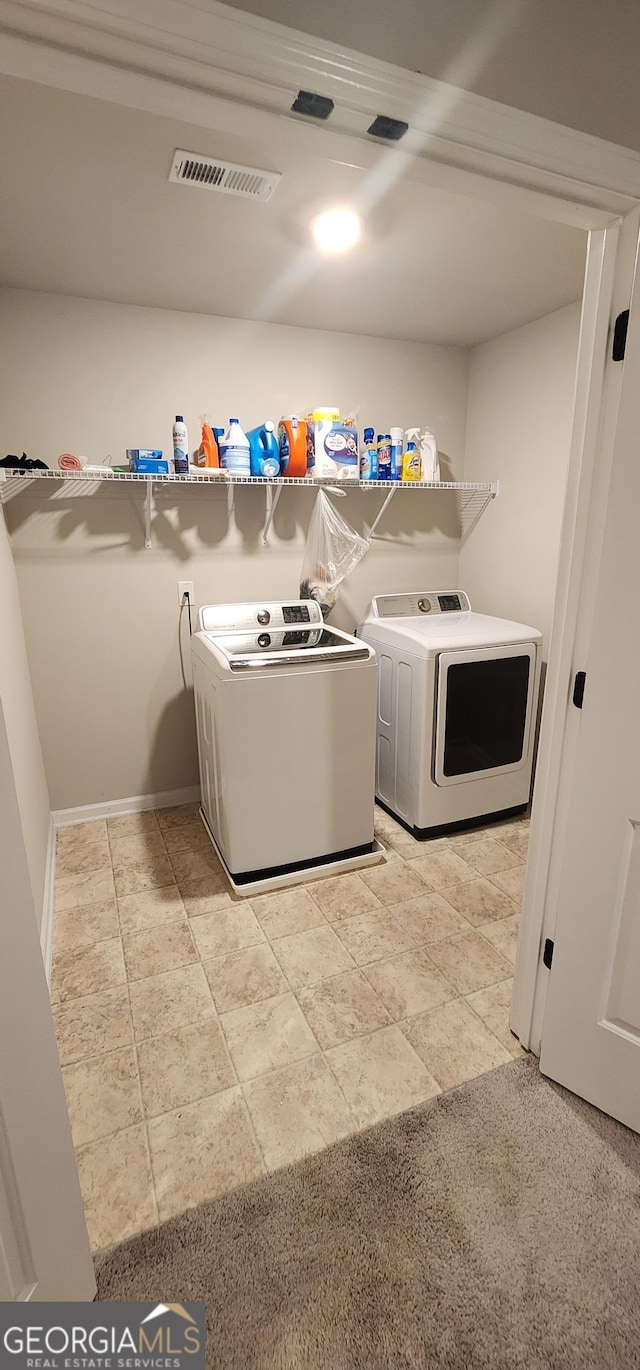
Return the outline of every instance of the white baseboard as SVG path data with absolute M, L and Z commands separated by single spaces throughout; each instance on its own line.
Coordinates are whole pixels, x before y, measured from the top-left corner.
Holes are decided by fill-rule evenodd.
M 50 979 L 53 942 L 54 922 L 54 899 L 56 855 L 56 825 L 53 813 L 51 813 L 49 820 L 42 914 L 40 937 L 43 960 L 48 984 Z
M 200 802 L 200 785 L 194 785 L 175 790 L 144 795 L 135 796 L 54 811 L 52 817 L 55 829 L 71 825 L 107 818 L 135 813 L 157 808 L 162 808 Z

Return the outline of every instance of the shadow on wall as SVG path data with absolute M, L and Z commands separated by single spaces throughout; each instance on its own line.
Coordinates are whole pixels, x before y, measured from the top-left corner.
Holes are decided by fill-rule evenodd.
M 161 713 L 151 745 L 144 793 L 159 793 L 198 784 L 199 780 L 195 715 L 194 690 L 189 686 L 168 701 Z
M 251 555 L 262 550 L 261 539 L 268 511 L 268 490 L 255 487 L 217 485 L 213 479 L 210 486 L 153 486 L 152 537 L 154 545 L 184 562 L 193 556 L 193 537 L 204 551 L 223 547 L 234 527 L 244 553 Z M 127 547 L 131 551 L 145 551 L 145 485 L 102 481 L 93 487 L 78 486 L 26 483 L 7 504 L 7 521 L 13 533 L 33 514 L 56 514 L 56 540 L 63 544 L 80 532 L 101 541 L 83 543 L 82 554 L 99 555 L 113 548 Z M 412 496 L 406 489 L 387 509 L 380 527 L 380 536 L 407 541 L 416 536 L 436 534 L 458 541 L 466 532 L 463 506 L 456 494 L 416 492 Z M 272 527 L 280 543 L 292 543 L 305 538 L 315 498 L 314 486 L 283 488 Z M 359 486 L 335 501 L 344 517 L 362 536 L 366 536 L 386 497 L 384 490 Z M 447 455 L 440 453 L 443 480 L 451 479 Z M 105 537 L 114 541 L 105 547 Z

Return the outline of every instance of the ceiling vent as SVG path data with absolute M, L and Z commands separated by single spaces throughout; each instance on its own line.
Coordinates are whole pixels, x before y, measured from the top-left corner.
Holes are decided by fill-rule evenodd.
M 183 150 L 176 150 L 169 176 L 170 181 L 204 188 L 255 200 L 268 201 L 281 178 L 281 174 L 235 164 Z

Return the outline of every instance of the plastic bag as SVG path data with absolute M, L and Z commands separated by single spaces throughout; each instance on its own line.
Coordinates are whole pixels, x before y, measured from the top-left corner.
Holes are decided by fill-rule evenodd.
M 339 585 L 353 570 L 368 550 L 369 543 L 357 534 L 335 509 L 324 490 L 319 488 L 309 527 L 301 575 L 300 598 L 317 600 L 325 619 L 337 601 Z

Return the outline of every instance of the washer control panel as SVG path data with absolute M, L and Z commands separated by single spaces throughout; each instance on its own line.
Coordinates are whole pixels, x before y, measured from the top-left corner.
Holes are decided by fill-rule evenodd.
M 198 622 L 200 631 L 222 634 L 227 633 L 249 633 L 268 627 L 270 632 L 292 626 L 300 627 L 322 625 L 323 621 L 320 605 L 314 600 L 307 601 L 242 603 L 232 604 L 215 604 L 201 607 Z
M 420 617 L 427 614 L 431 615 L 458 612 L 468 612 L 471 608 L 469 599 L 465 592 L 458 590 L 433 591 L 376 596 L 372 602 L 375 614 L 380 618 L 401 617 Z

